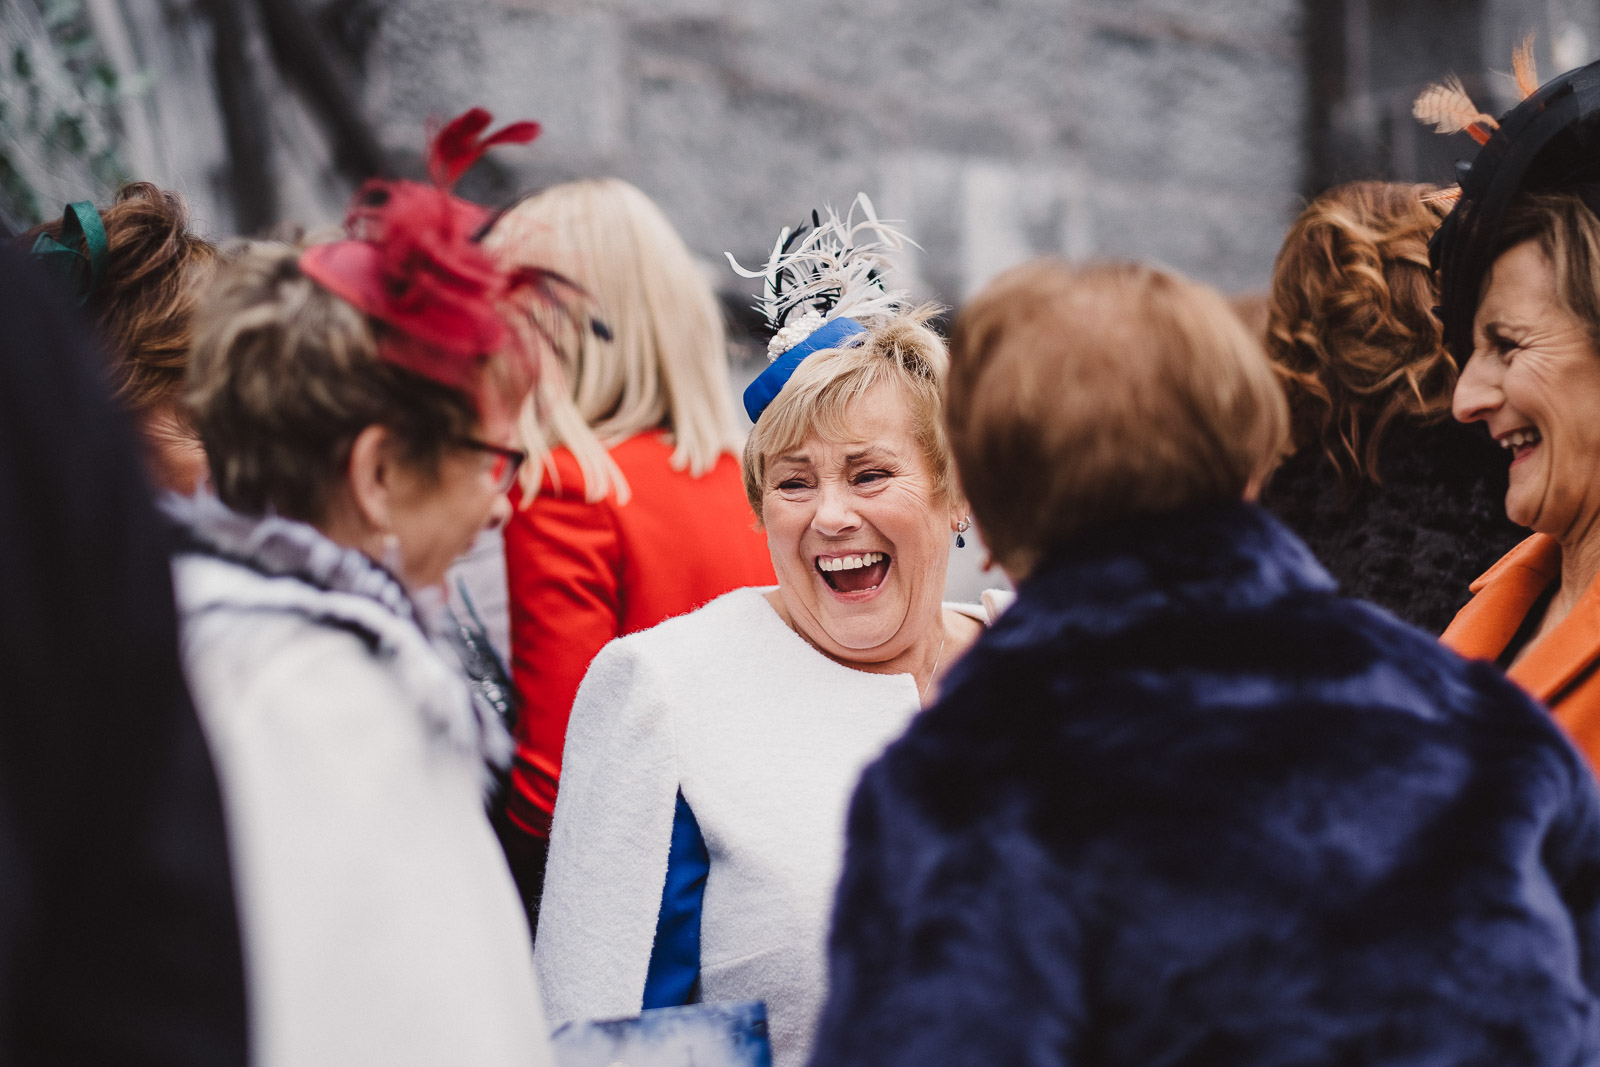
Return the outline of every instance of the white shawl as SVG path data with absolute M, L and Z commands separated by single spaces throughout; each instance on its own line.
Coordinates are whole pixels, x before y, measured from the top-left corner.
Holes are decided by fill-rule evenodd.
M 175 560 L 175 592 L 183 618 L 183 651 L 193 696 L 214 756 L 228 821 L 248 979 L 254 1064 L 261 1066 L 349 1063 L 547 1067 L 552 1061 L 520 901 L 482 808 L 485 759 L 502 748 L 496 724 L 476 716 L 465 685 L 419 630 L 408 598 L 393 578 L 352 550 L 342 549 L 308 527 L 279 518 L 246 519 L 201 498 L 168 504 L 193 542 Z

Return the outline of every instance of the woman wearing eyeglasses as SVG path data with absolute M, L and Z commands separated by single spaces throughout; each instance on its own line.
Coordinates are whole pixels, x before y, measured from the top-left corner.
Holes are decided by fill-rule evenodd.
M 350 239 L 305 249 L 259 246 L 224 268 L 205 300 L 191 357 L 187 404 L 206 449 L 216 496 L 170 502 L 187 535 L 174 567 L 190 684 L 217 763 L 230 830 L 249 979 L 255 1063 L 549 1064 L 524 910 L 482 806 L 491 765 L 508 761 L 512 742 L 495 717 L 481 713 L 432 631 L 446 569 L 481 529 L 503 521 L 521 453 L 509 447 L 513 418 L 533 377 L 531 346 L 518 343 L 510 308 L 531 291 L 551 295 L 549 276 L 501 271 L 473 240 L 487 213 L 445 192 L 461 165 L 435 159 L 437 188 L 410 182 L 374 183 L 355 202 Z M 435 155 L 472 138 L 482 124 L 470 115 L 442 132 Z

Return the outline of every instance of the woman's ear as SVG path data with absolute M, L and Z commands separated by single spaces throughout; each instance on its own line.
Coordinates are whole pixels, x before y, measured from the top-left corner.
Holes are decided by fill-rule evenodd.
M 952 463 L 947 480 L 946 493 L 949 511 L 949 519 L 952 532 L 963 520 L 971 524 L 970 506 Z
M 949 517 L 950 527 L 954 532 L 965 522 L 969 529 L 972 523 L 969 504 L 963 496 L 957 494 L 952 494 L 950 500 Z
M 347 470 L 347 485 L 350 499 L 357 517 L 370 531 L 382 534 L 392 530 L 392 496 L 394 471 L 393 437 L 385 427 L 374 423 L 363 429 L 352 443 Z

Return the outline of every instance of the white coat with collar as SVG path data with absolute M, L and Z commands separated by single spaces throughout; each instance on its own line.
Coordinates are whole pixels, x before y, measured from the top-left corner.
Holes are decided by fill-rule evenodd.
M 211 499 L 171 503 L 190 543 L 174 559 L 175 586 L 183 623 L 183 651 L 195 702 L 213 750 L 229 824 L 249 987 L 255 1064 L 547 1065 L 551 1060 L 524 912 L 482 807 L 486 758 L 506 756 L 509 743 L 498 726 L 477 716 L 463 682 L 429 642 L 404 591 L 387 572 L 300 523 L 236 516 Z
M 727 593 L 697 611 L 609 643 L 594 660 L 579 691 L 568 728 L 535 955 L 551 1022 L 637 1015 L 641 1004 L 662 899 L 677 794 L 681 791 L 699 826 L 710 860 L 701 916 L 700 1000 L 762 999 L 767 1004 L 775 1067 L 804 1064 L 826 988 L 826 937 L 844 847 L 846 810 L 863 767 L 903 732 L 921 705 L 912 676 L 868 673 L 841 665 L 821 654 L 783 622 L 760 587 Z

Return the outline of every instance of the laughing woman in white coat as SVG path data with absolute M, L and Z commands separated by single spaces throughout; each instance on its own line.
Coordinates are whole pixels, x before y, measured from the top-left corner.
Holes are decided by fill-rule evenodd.
M 982 612 L 940 603 L 951 539 L 967 526 L 940 420 L 946 347 L 925 323 L 928 311 L 908 312 L 867 273 L 900 238 L 876 222 L 862 197 L 869 221 L 855 228 L 834 218 L 802 235 L 768 268 L 780 282 L 767 310 L 775 328 L 775 361 L 745 395 L 755 426 L 746 444 L 744 477 L 749 501 L 766 535 L 779 585 L 727 593 L 698 611 L 609 644 L 596 658 L 579 691 L 567 738 L 535 955 L 551 1021 L 618 1016 L 689 1001 L 766 1000 L 776 1067 L 804 1063 L 825 991 L 825 940 L 842 853 L 846 809 L 860 772 L 933 696 L 939 675 L 980 633 Z

